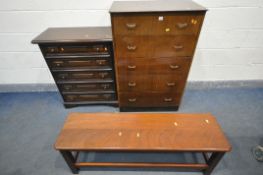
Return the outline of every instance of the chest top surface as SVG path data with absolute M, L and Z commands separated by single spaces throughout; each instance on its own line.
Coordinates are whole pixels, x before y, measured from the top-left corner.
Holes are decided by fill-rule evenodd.
M 159 0 L 159 1 L 114 1 L 110 9 L 110 13 L 115 13 L 134 12 L 163 12 L 182 11 L 206 11 L 207 9 L 200 5 L 192 1 L 188 0 L 169 0 L 163 1 Z
M 74 42 L 86 42 L 107 41 L 111 41 L 112 39 L 112 35 L 111 28 L 109 27 L 74 27 L 70 28 L 49 28 L 43 32 L 35 38 L 32 41 L 33 44 L 54 43 L 61 43 L 65 42 L 69 43 Z

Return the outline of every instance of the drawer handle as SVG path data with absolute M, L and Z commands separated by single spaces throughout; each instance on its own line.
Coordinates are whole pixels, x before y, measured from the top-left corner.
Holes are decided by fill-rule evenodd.
M 174 45 L 173 47 L 178 50 L 183 49 L 185 47 L 181 45 Z
M 135 87 L 136 85 L 136 83 L 134 82 L 129 82 L 128 85 L 130 87 Z
M 50 52 L 54 53 L 52 52 L 55 52 L 55 50 L 56 49 L 52 48 L 51 47 Z
M 133 29 L 136 28 L 137 24 L 136 26 L 136 23 L 126 23 L 126 27 L 129 29 Z
M 186 28 L 188 25 L 188 23 L 177 23 L 177 27 L 181 29 Z
M 100 73 L 101 78 L 105 78 L 108 73 Z
M 102 85 L 103 89 L 108 89 L 109 87 L 109 85 Z
M 96 60 L 96 62 L 100 65 L 101 65 L 105 64 L 106 60 Z
M 164 98 L 164 101 L 166 102 L 170 102 L 174 99 L 170 98 Z
M 177 65 L 170 65 L 170 68 L 173 69 L 178 69 L 180 67 Z
M 59 67 L 63 64 L 65 63 L 62 61 L 57 61 L 52 63 Z
M 175 84 L 176 83 L 172 82 L 173 83 L 167 82 L 167 86 L 172 87 L 170 86 L 175 86 Z
M 136 98 L 131 98 L 127 100 L 130 102 L 136 102 Z
M 128 67 L 127 65 L 128 69 L 136 69 L 136 66 L 134 65 L 128 65 Z
M 70 86 L 64 86 L 64 89 L 69 90 L 73 87 Z
M 67 74 L 60 74 L 59 76 L 63 79 L 64 79 L 69 75 Z
M 132 51 L 136 50 L 137 47 L 134 45 L 135 46 L 128 45 L 127 48 L 128 50 Z
M 62 46 L 60 49 L 60 52 L 64 52 L 64 48 Z

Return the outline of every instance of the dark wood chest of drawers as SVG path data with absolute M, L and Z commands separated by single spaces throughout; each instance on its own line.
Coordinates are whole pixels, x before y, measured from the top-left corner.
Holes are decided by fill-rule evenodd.
M 114 64 L 112 44 L 111 27 L 90 27 L 88 28 L 51 28 L 45 31 L 32 41 L 32 43 L 37 43 L 39 46 L 61 94 L 64 100 L 64 105 L 67 107 L 86 104 L 117 104 L 117 97 L 115 85 L 115 81 Z
M 169 1 L 165 2 L 161 1 L 151 1 L 139 2 L 114 2 L 110 10 L 113 34 L 113 38 L 116 70 L 116 74 L 120 111 L 152 109 L 162 107 L 173 110 L 178 108 L 182 97 L 185 86 L 201 28 L 205 14 L 206 9 L 190 1 Z

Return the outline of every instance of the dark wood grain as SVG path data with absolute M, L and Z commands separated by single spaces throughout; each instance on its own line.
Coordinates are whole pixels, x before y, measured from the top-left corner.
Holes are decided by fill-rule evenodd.
M 211 114 L 183 114 L 161 113 L 82 113 L 71 113 L 65 122 L 55 144 L 55 148 L 59 150 L 105 150 L 112 151 L 116 150 L 141 151 L 205 151 L 209 152 L 218 151 L 222 151 L 226 152 L 231 150 L 231 147 L 228 142 L 216 120 Z
M 51 43 L 70 43 L 87 42 L 91 42 L 112 41 L 112 37 L 111 28 L 109 27 L 72 27 L 70 28 L 49 28 L 32 40 L 32 43 L 36 44 Z

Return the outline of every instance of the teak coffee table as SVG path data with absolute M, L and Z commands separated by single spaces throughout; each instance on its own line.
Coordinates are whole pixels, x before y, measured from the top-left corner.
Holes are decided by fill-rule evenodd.
M 71 113 L 66 120 L 63 128 L 59 135 L 55 144 L 55 149 L 59 150 L 73 173 L 78 173 L 79 168 L 91 166 L 96 167 L 150 167 L 189 168 L 203 171 L 207 175 L 211 173 L 225 153 L 230 151 L 231 147 L 216 120 L 211 114 L 182 114 L 160 113 Z M 204 158 L 204 163 L 171 163 L 141 162 L 78 162 L 78 156 L 80 151 L 115 152 L 119 151 L 138 152 L 181 152 L 202 153 Z

